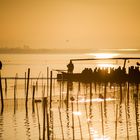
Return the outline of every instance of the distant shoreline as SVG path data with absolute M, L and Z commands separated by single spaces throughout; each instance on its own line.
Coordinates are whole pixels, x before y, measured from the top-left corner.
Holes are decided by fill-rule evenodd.
M 80 53 L 78 54 L 83 53 L 90 53 L 90 51 L 89 50 L 81 49 L 82 50 L 76 49 L 67 50 L 65 49 L 19 49 L 15 48 L 7 49 L 0 48 L 0 54 L 18 54 L 16 53 L 23 54 L 66 54 L 64 53 L 69 54 L 67 53 L 73 54 Z
M 89 53 L 114 53 L 129 54 L 140 54 L 140 50 L 138 49 L 130 51 L 132 50 L 118 50 L 120 49 L 116 50 L 118 49 L 114 50 L 110 49 L 102 50 L 98 50 L 82 49 L 32 49 L 28 48 L 30 49 L 14 48 L 0 48 L 0 54 L 74 54 Z

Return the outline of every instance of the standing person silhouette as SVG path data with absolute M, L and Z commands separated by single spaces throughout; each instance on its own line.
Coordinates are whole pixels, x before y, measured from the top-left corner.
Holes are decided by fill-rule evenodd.
M 2 62 L 0 60 L 0 71 L 2 68 Z
M 73 73 L 74 67 L 74 66 L 71 60 L 70 61 L 70 62 L 67 66 L 68 69 L 68 73 Z

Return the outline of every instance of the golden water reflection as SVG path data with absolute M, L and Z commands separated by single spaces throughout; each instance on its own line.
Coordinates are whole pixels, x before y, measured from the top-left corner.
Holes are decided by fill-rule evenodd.
M 63 139 L 63 135 L 65 140 L 69 140 L 73 139 L 73 130 L 74 132 L 75 140 L 83 138 L 85 140 L 89 139 L 92 140 L 111 140 L 115 139 L 115 134 L 117 134 L 117 140 L 125 140 L 128 135 L 130 139 L 136 140 L 136 129 L 137 131 L 136 125 L 139 121 L 139 116 L 136 121 L 136 115 L 139 115 L 139 109 L 138 111 L 139 103 L 139 98 L 138 100 L 138 105 L 136 100 L 133 94 L 137 92 L 137 85 L 125 83 L 126 84 L 117 84 L 91 83 L 92 90 L 89 83 L 79 83 L 73 82 L 73 88 L 69 92 L 69 98 L 73 97 L 74 101 L 69 101 L 68 107 L 65 101 L 68 92 L 67 89 L 67 82 L 61 83 L 61 88 L 59 82 L 53 80 L 53 87 L 52 91 L 53 95 L 52 100 L 52 109 L 48 108 L 48 114 L 50 122 L 50 129 L 51 135 L 49 135 L 55 139 L 59 140 Z M 38 124 L 38 119 L 39 121 L 41 130 L 40 135 L 42 138 L 43 122 L 42 103 L 42 83 L 45 83 L 45 79 L 44 81 L 40 80 L 39 87 L 35 97 L 36 99 L 40 98 L 41 102 L 36 103 L 38 104 L 39 119 L 37 117 L 37 108 L 33 114 L 32 109 L 32 85 L 30 86 L 29 95 L 28 115 L 26 114 L 24 98 L 22 100 L 20 99 L 17 100 L 17 107 L 15 112 L 14 104 L 13 100 L 6 99 L 5 105 L 5 109 L 3 115 L 4 116 L 0 116 L 1 120 L 0 131 L 0 139 L 8 139 L 10 135 L 14 139 L 19 138 L 19 134 L 26 139 L 30 138 L 31 139 L 38 140 L 39 135 Z M 24 95 L 24 82 L 22 85 L 18 86 L 17 93 L 17 98 Z M 7 96 L 13 95 L 13 89 L 9 88 L 7 92 Z M 10 128 L 13 126 L 15 127 L 16 131 L 15 131 Z M 14 113 L 14 120 L 11 119 Z M 15 137 L 15 133 L 20 133 L 18 134 Z M 48 107 L 50 102 L 48 101 Z M 128 133 L 126 130 L 128 127 Z M 117 126 L 117 129 L 114 127 Z M 8 126 L 11 125 L 11 127 Z

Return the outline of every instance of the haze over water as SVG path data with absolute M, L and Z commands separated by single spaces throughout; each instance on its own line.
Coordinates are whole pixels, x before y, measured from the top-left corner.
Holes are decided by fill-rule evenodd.
M 46 77 L 46 68 L 49 67 L 51 71 L 52 70 L 54 69 L 63 70 L 67 70 L 67 64 L 68 64 L 70 59 L 74 59 L 89 58 L 101 58 L 120 57 L 139 57 L 139 53 L 130 52 L 129 54 L 117 53 L 119 52 L 113 53 L 94 53 L 90 52 L 92 53 L 72 54 L 0 54 L 0 60 L 2 61 L 3 65 L 2 71 L 1 72 L 3 77 L 14 77 L 17 72 L 19 76 L 20 77 L 24 77 L 24 75 L 28 68 L 31 68 L 31 75 L 37 77 L 41 71 L 41 76 L 44 75 L 42 76 Z M 100 66 L 104 67 L 105 66 L 104 63 L 107 64 L 114 64 L 114 67 L 117 62 L 115 61 L 110 62 L 110 60 L 105 61 L 82 61 L 74 62 L 75 64 L 74 72 L 80 72 L 86 67 L 92 68 L 96 66 Z M 132 63 L 127 63 L 128 67 L 129 66 L 134 62 L 131 60 Z M 123 61 L 121 61 L 117 63 L 120 63 L 122 67 L 123 65 Z M 135 65 L 136 63 L 132 64 Z

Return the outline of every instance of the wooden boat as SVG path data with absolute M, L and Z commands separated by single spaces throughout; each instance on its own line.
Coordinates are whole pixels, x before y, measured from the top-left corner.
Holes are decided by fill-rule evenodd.
M 135 59 L 136 60 L 140 59 L 140 58 L 132 58 L 128 57 L 130 58 L 114 58 L 96 59 L 72 59 L 69 61 L 83 61 L 100 60 L 124 60 L 124 62 L 123 67 L 119 66 L 115 69 L 113 68 L 109 68 L 110 70 L 110 72 L 108 72 L 108 68 L 102 69 L 99 68 L 97 69 L 92 70 L 91 68 L 86 68 L 80 73 L 67 72 L 61 71 L 61 73 L 58 73 L 57 76 L 58 81 L 73 81 L 90 82 L 118 82 L 116 83 L 125 82 L 129 82 L 140 83 L 140 74 L 139 65 L 133 66 L 128 67 L 128 74 L 126 71 L 126 61 L 131 59 Z M 139 64 L 138 62 L 135 64 Z

